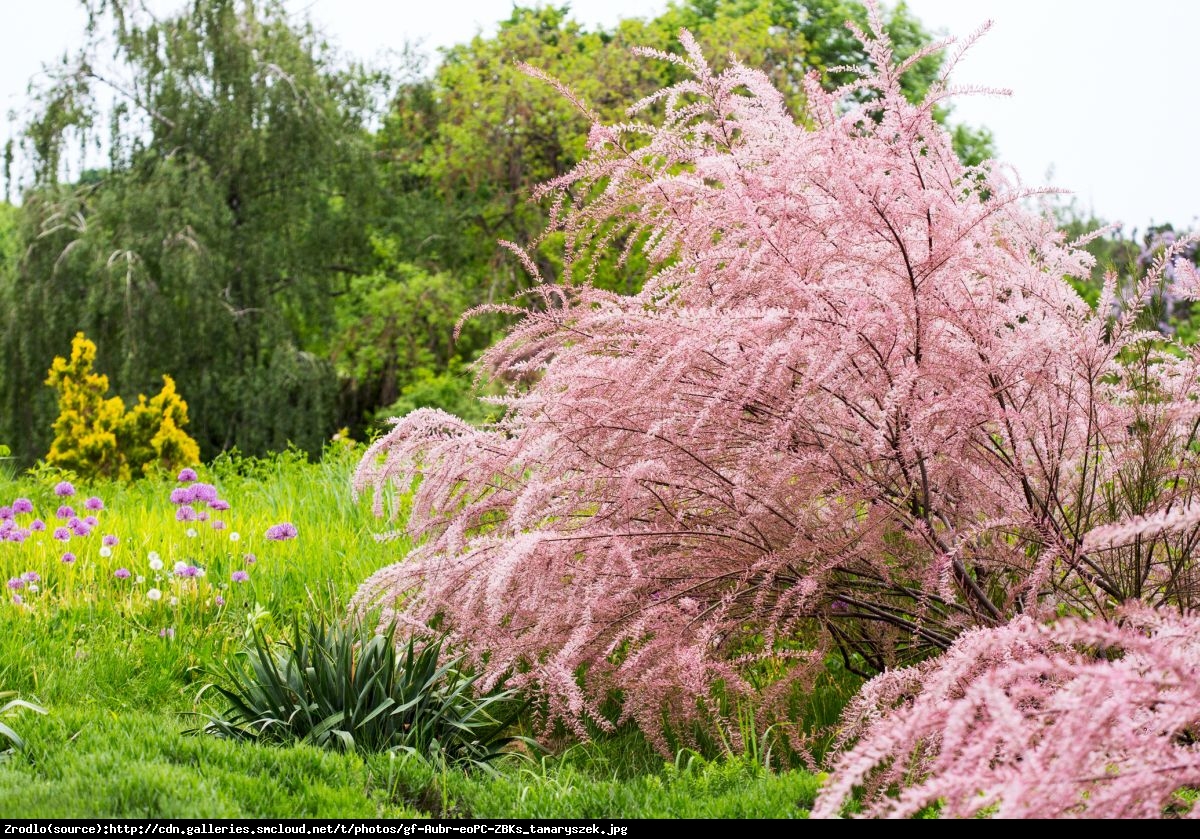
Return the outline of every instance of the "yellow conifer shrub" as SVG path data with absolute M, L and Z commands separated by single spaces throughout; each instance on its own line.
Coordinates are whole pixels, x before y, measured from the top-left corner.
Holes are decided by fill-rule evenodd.
M 55 357 L 45 383 L 59 391 L 59 415 L 53 426 L 55 436 L 47 457 L 49 463 L 72 471 L 81 476 L 125 480 L 170 471 L 199 462 L 199 445 L 182 429 L 188 424 L 187 403 L 179 396 L 172 377 L 163 375 L 163 389 L 151 399 L 139 394 L 137 404 L 127 412 L 121 397 L 107 397 L 109 378 L 92 370 L 96 354 L 96 345 L 80 332 L 73 338 L 70 359 Z

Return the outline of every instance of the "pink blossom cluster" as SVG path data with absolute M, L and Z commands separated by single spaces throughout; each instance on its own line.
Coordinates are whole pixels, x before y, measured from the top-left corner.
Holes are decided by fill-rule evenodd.
M 1156 818 L 1172 812 L 1196 815 L 1183 793 L 1200 785 L 1200 679 L 1200 618 L 1131 606 L 1117 622 L 1065 620 L 1049 627 L 1022 617 L 1001 628 L 967 631 L 945 654 L 918 666 L 884 673 L 867 684 L 847 709 L 842 739 L 853 744 L 837 761 L 812 813 L 815 818 L 837 816 L 858 790 L 863 790 L 861 816 L 906 817 L 935 806 L 943 817 L 1054 818 Z
M 1096 314 L 1064 278 L 1086 276 L 1093 260 L 1021 203 L 1028 195 L 991 166 L 962 166 L 934 111 L 952 91 L 944 79 L 919 104 L 906 101 L 900 81 L 906 68 L 943 44 L 899 62 L 875 10 L 870 33 L 859 33 L 872 63 L 856 83 L 829 92 L 809 77 L 806 113 L 796 119 L 764 75 L 738 65 L 714 74 L 686 32 L 683 56 L 662 54 L 692 75 L 632 108 L 629 124 L 594 127 L 584 161 L 544 188 L 567 244 L 566 284 L 539 284 L 514 328 L 482 358 L 484 372 L 509 385 L 503 421 L 480 430 L 438 410 L 412 412 L 367 451 L 355 476 L 355 491 L 373 493 L 379 515 L 391 490 L 413 491 L 406 528 L 416 547 L 363 583 L 353 607 L 414 627 L 442 618 L 489 684 L 508 676 L 541 699 L 547 718 L 585 736 L 589 720 L 603 727 L 633 719 L 665 749 L 664 714 L 678 732 L 716 720 L 715 685 L 727 701 L 752 694 L 764 715 L 821 666 L 831 646 L 874 672 L 945 650 L 967 629 L 1002 626 L 1016 614 L 1111 614 L 1116 604 L 1139 597 L 1186 608 L 1200 599 L 1200 579 L 1190 558 L 1197 527 L 1191 519 L 1128 546 L 1084 537 L 1127 519 L 1188 509 L 1198 470 L 1195 423 L 1185 418 L 1200 383 L 1200 355 L 1167 348 L 1136 328 L 1137 308 L 1152 293 L 1155 269 L 1114 322 L 1110 280 Z M 591 286 L 585 277 L 618 241 L 653 265 L 640 293 L 624 297 Z M 779 676 L 763 691 L 751 673 L 765 664 Z M 606 701 L 618 692 L 624 699 L 618 717 L 605 715 Z M 538 269 L 524 249 L 511 247 L 534 276 Z

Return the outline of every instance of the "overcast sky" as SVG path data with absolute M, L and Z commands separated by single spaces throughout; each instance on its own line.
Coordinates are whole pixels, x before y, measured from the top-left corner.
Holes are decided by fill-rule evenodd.
M 1174 0 L 909 0 L 908 6 L 928 28 L 964 36 L 990 18 L 995 26 L 959 67 L 958 82 L 1012 88 L 1011 98 L 973 97 L 959 100 L 956 117 L 994 131 L 1000 159 L 1014 167 L 1028 185 L 1052 184 L 1073 191 L 1080 205 L 1107 219 L 1143 229 L 1151 220 L 1194 228 L 1200 219 L 1200 110 L 1195 105 L 1200 73 L 1196 40 L 1200 35 L 1200 3 Z M 490 32 L 511 11 L 511 0 L 288 0 L 296 14 L 310 14 L 344 52 L 367 58 L 418 39 L 430 50 L 468 39 L 478 31 Z M 83 17 L 77 0 L 0 0 L 5 25 L 0 30 L 0 109 L 20 109 L 29 78 L 82 40 Z M 620 17 L 653 16 L 667 5 L 663 0 L 577 0 L 570 4 L 577 18 L 592 25 L 610 25 Z M 179 7 L 175 0 L 152 0 L 154 9 Z

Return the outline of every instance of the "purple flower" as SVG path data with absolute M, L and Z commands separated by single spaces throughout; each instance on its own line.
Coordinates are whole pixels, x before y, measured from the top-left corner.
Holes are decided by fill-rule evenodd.
M 36 571 L 28 571 L 21 575 L 21 579 L 28 583 L 32 583 L 39 582 L 41 578 Z
M 76 536 L 83 537 L 89 536 L 91 529 L 86 523 L 81 520 L 76 519 L 71 522 L 71 532 Z
M 212 521 L 211 525 L 214 530 L 224 530 L 227 524 L 223 521 L 218 519 Z
M 173 639 L 175 636 L 175 631 L 173 627 L 167 627 L 160 630 L 159 635 L 160 638 Z
M 211 509 L 215 511 L 226 511 L 230 509 L 230 505 L 229 502 L 223 499 L 218 499 L 210 503 Z
M 252 553 L 246 553 L 243 558 L 245 564 L 250 565 L 255 564 L 256 560 L 256 556 Z
M 30 534 L 30 530 L 23 528 L 17 528 L 6 533 L 5 538 L 9 541 L 16 543 L 22 543 Z
M 233 582 L 238 583 L 249 581 L 249 576 L 247 572 L 243 570 L 236 570 L 232 572 L 231 578 Z
M 219 496 L 217 490 L 213 485 L 204 483 L 196 483 L 191 486 L 194 500 L 199 502 L 210 503 L 217 501 Z
M 54 488 L 54 495 L 61 497 L 67 497 L 72 496 L 76 493 L 75 489 L 71 483 L 66 481 L 60 481 Z
M 58 527 L 53 532 L 53 538 L 60 541 L 69 541 L 71 534 L 67 527 Z
M 114 576 L 119 579 L 126 579 L 131 576 L 131 572 L 123 567 L 118 569 L 114 572 Z
M 217 595 L 214 600 L 216 606 L 221 607 L 225 606 L 226 602 L 222 596 Z
M 118 544 L 118 537 L 112 534 L 107 534 L 102 537 L 102 545 L 110 547 Z
M 74 553 L 68 551 L 64 553 L 61 558 L 61 562 L 67 564 L 73 563 L 76 561 L 76 557 Z
M 208 511 L 202 510 L 196 513 L 196 520 L 201 521 L 206 521 L 210 518 Z
M 31 500 L 24 498 L 16 498 L 12 505 L 12 509 L 15 514 L 22 514 L 31 513 L 34 508 Z
M 70 519 L 75 517 L 75 511 L 70 505 L 61 505 L 56 512 L 56 517 L 60 519 Z
M 93 515 L 87 515 L 82 521 L 90 528 L 94 528 L 98 523 L 98 519 Z
M 9 579 L 7 583 L 9 589 L 16 591 L 24 588 L 26 584 L 24 580 L 18 577 L 14 577 Z
M 200 570 L 196 566 L 190 565 L 186 565 L 182 568 L 177 565 L 175 572 L 176 576 L 183 578 L 194 578 L 200 576 Z
M 12 601 L 15 605 L 19 605 L 23 604 L 23 598 L 18 594 L 13 594 Z
M 84 506 L 89 510 L 96 511 L 100 511 L 104 509 L 104 505 L 102 500 L 96 496 L 92 496 L 87 499 Z
M 177 480 L 182 483 L 188 483 L 195 482 L 198 478 L 197 473 L 191 468 L 184 468 L 178 473 Z
M 296 528 L 293 524 L 286 522 L 270 526 L 266 532 L 266 538 L 271 541 L 283 541 L 297 538 L 298 532 Z
M 174 504 L 190 504 L 194 499 L 194 495 L 191 488 L 175 488 L 170 494 L 169 501 Z
M 185 504 L 177 509 L 176 516 L 177 521 L 186 522 L 196 520 L 196 511 L 190 506 Z
M 11 520 L 14 516 L 14 511 L 12 507 L 6 506 L 2 506 L 0 509 L 0 519 L 7 520 Z
M 46 526 L 44 521 L 40 519 L 34 519 L 30 524 L 30 530 L 36 532 L 41 532 L 45 530 Z

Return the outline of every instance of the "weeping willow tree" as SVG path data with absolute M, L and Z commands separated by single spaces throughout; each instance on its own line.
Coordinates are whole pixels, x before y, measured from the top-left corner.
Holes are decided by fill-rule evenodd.
M 83 0 L 89 15 L 86 47 L 54 68 L 50 82 L 36 93 L 36 110 L 21 143 L 33 167 L 23 190 L 23 255 L 0 289 L 0 346 L 6 361 L 0 377 L 0 434 L 27 460 L 46 454 L 54 412 L 53 393 L 42 384 L 51 360 L 69 347 L 71 335 L 83 329 L 99 346 L 99 359 L 120 394 L 143 391 L 169 373 L 192 406 L 192 429 L 206 457 L 231 446 L 255 453 L 292 444 L 315 450 L 334 428 L 338 379 L 322 353 L 334 324 L 332 305 L 368 252 L 364 222 L 376 191 L 369 132 L 379 79 L 357 68 L 342 68 L 310 27 L 294 23 L 277 0 L 197 0 L 177 16 L 158 20 L 128 0 Z

